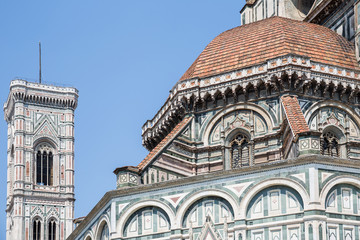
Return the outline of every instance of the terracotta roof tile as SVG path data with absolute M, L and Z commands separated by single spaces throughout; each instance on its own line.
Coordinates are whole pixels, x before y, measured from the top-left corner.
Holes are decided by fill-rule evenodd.
M 352 68 L 359 69 L 353 44 L 335 32 L 323 26 L 319 25 L 285 18 L 279 17 L 274 17 L 237 27 L 222 33 L 212 40 L 181 78 L 180 81 L 192 78 L 202 78 L 243 68 L 265 62 L 269 59 L 290 54 L 305 56 L 316 62 L 333 65 L 345 68 Z
M 282 102 L 286 115 L 286 117 L 290 126 L 294 136 L 298 135 L 297 134 L 310 131 L 310 130 L 303 114 L 301 110 L 301 108 L 297 99 L 295 96 L 282 96 L 281 98 Z
M 190 121 L 193 118 L 191 117 L 186 117 L 188 118 L 184 118 L 181 122 L 177 124 L 173 130 L 151 151 L 140 163 L 137 167 L 138 167 L 140 171 L 149 163 L 152 161 L 152 160 L 163 148 L 164 147 L 169 144 L 171 140 L 179 134 Z

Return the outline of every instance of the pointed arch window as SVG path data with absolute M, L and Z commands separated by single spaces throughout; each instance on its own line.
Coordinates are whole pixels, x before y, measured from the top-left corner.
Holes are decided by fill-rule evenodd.
M 100 240 L 109 240 L 109 229 L 107 224 L 105 224 L 102 229 L 100 236 Z
M 313 240 L 313 228 L 312 224 L 309 224 L 308 231 L 309 235 L 308 239 L 311 240 Z
M 54 219 L 53 219 L 49 221 L 48 226 L 48 240 L 56 240 L 56 223 Z
M 33 222 L 33 230 L 32 228 L 33 234 L 33 238 L 31 239 L 36 240 L 40 240 L 41 238 L 41 223 L 40 219 L 36 218 Z
M 36 179 L 36 184 L 41 185 L 53 185 L 53 153 L 52 149 L 45 145 L 41 146 L 40 146 L 36 154 L 36 173 L 35 171 Z
M 332 156 L 335 157 L 339 157 L 339 140 L 336 135 L 332 132 L 331 133 L 330 131 L 323 134 L 323 140 L 322 147 L 321 152 L 322 150 L 322 155 Z
M 231 147 L 231 160 L 232 168 L 235 169 L 235 168 L 239 168 L 250 165 L 249 141 L 250 140 L 243 134 L 238 134 L 232 141 L 230 145 Z

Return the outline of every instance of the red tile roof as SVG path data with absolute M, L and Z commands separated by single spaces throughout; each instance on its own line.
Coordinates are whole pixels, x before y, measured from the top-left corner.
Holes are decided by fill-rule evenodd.
M 303 114 L 301 110 L 301 108 L 297 99 L 295 96 L 282 96 L 281 98 L 282 102 L 286 115 L 286 117 L 290 126 L 294 136 L 298 135 L 297 134 L 310 131 L 310 130 Z
M 265 62 L 270 59 L 290 54 L 299 55 L 308 57 L 312 60 L 320 63 L 342 67 L 359 69 L 353 44 L 348 41 L 344 38 L 328 28 L 319 25 L 285 18 L 279 17 L 271 17 L 271 18 L 237 27 L 222 33 L 212 40 L 181 78 L 180 81 L 192 78 L 202 78 L 223 73 L 229 72 Z
M 140 171 L 149 163 L 153 160 L 154 157 L 158 155 L 162 149 L 170 143 L 185 127 L 190 121 L 193 118 L 191 117 L 186 117 L 179 123 L 178 123 L 172 131 L 148 154 L 137 167 L 138 167 Z

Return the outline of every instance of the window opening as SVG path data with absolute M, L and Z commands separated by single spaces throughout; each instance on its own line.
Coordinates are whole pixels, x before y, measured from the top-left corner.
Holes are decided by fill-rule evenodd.
M 107 225 L 108 224 L 105 224 L 101 232 L 100 239 L 101 240 L 109 240 L 109 229 Z
M 323 232 L 322 225 L 320 225 L 319 228 L 319 240 L 323 240 Z
M 231 143 L 231 154 L 232 164 L 232 168 L 240 168 L 245 166 L 249 166 L 249 143 L 248 139 L 245 135 L 241 134 L 238 134 Z
M 309 240 L 313 240 L 313 227 L 310 223 L 308 231 L 309 233 Z
M 48 240 L 55 240 L 56 238 L 56 223 L 54 219 L 53 219 L 49 222 L 48 227 Z
M 33 240 L 40 240 L 41 236 L 41 224 L 40 219 L 35 219 L 33 222 Z
M 334 133 L 330 132 L 328 132 L 323 135 L 322 154 L 323 155 L 331 156 L 335 157 L 339 157 L 339 140 Z
M 53 185 L 53 153 L 50 151 L 42 150 L 42 149 L 37 152 L 36 157 L 36 183 L 39 185 Z

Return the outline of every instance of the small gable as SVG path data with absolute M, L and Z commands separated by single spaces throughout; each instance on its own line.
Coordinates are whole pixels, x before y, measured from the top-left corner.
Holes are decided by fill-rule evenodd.
M 190 121 L 191 121 L 192 117 L 185 117 L 181 122 L 177 124 L 173 130 L 153 149 L 138 166 L 138 167 L 140 171 L 144 169 L 151 161 L 155 159 L 156 156 L 158 156 L 163 148 L 164 148 L 181 132 L 187 125 Z

